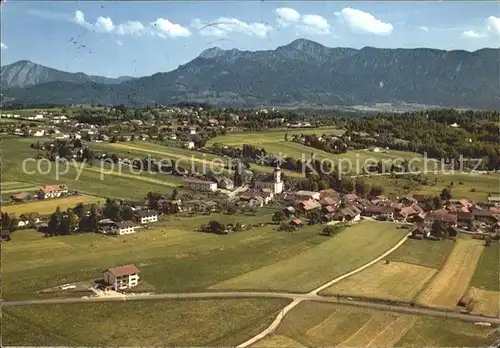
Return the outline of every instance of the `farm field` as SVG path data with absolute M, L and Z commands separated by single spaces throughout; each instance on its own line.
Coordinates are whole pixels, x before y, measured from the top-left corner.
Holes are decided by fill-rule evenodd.
M 249 216 L 240 214 L 226 215 L 197 216 L 189 218 L 171 216 L 162 220 L 153 229 L 117 238 L 91 233 L 44 238 L 42 234 L 32 230 L 15 231 L 11 236 L 12 240 L 2 246 L 2 297 L 9 300 L 36 297 L 38 291 L 67 283 L 78 282 L 90 282 L 102 276 L 103 269 L 132 263 L 140 267 L 142 279 L 149 284 L 158 292 L 202 291 L 215 284 L 265 266 L 275 264 L 312 249 L 320 248 L 328 239 L 318 234 L 319 230 L 317 226 L 306 227 L 294 233 L 281 233 L 275 230 L 275 225 L 260 227 L 223 236 L 195 231 L 202 225 L 211 220 L 248 224 L 254 224 L 272 220 L 270 215 Z
M 459 300 L 466 292 L 484 246 L 482 241 L 470 239 L 458 239 L 452 252 L 444 265 L 422 293 L 418 296 L 417 303 L 425 306 L 449 309 L 455 308 Z
M 487 201 L 488 196 L 499 191 L 500 183 L 500 174 L 473 174 L 463 173 L 443 174 L 422 174 L 422 176 L 427 178 L 427 185 L 422 185 L 421 183 L 410 180 L 401 176 L 393 178 L 389 176 L 376 176 L 366 177 L 365 181 L 372 185 L 380 185 L 385 188 L 386 195 L 398 196 L 408 194 L 439 195 L 443 189 L 453 182 L 453 186 L 451 189 L 453 197 L 459 199 L 463 198 L 474 201 Z
M 2 193 L 11 193 L 23 191 L 29 191 L 36 190 L 40 188 L 39 186 L 35 186 L 32 184 L 24 182 L 12 181 L 5 181 L 1 182 L 0 187 Z
M 485 316 L 500 317 L 500 291 L 491 291 L 479 289 L 471 287 L 469 291 L 474 300 L 473 306 L 471 312 L 472 314 L 487 315 Z
M 485 247 L 482 252 L 478 263 L 471 281 L 471 286 L 482 289 L 493 291 L 500 291 L 500 266 L 499 262 L 500 258 L 500 242 L 495 242 L 489 247 Z
M 426 239 L 422 240 L 416 240 L 408 237 L 408 240 L 399 248 L 387 256 L 386 259 L 392 262 L 401 262 L 428 267 L 436 269 L 440 269 L 443 265 L 455 246 L 455 241 L 449 239 L 438 241 L 434 241 Z
M 149 154 L 153 157 L 167 158 L 173 161 L 178 160 L 181 167 L 186 166 L 191 168 L 191 159 L 193 159 L 193 165 L 200 170 L 205 166 L 208 170 L 213 162 L 213 168 L 223 167 L 225 160 L 218 156 L 191 150 L 175 147 L 169 147 L 153 143 L 141 141 L 135 141 L 124 143 L 92 143 L 91 147 L 107 153 L 115 153 L 122 156 L 134 156 L 139 158 L 143 158 Z M 273 172 L 272 167 L 255 164 L 252 164 L 251 168 L 261 172 Z M 286 170 L 282 171 L 288 176 L 301 177 L 302 173 Z M 232 170 L 226 170 L 227 173 L 232 173 Z
M 411 347 L 434 346 L 465 346 L 476 347 L 483 346 L 494 341 L 492 334 L 494 329 L 476 326 L 465 322 L 407 315 L 408 314 L 393 313 L 332 304 L 308 302 L 303 302 L 288 313 L 274 335 L 256 343 L 253 347 L 283 347 L 283 342 L 292 347 L 331 347 L 335 346 L 354 347 Z
M 25 213 L 37 212 L 41 215 L 45 215 L 52 214 L 58 206 L 63 211 L 69 208 L 73 208 L 80 203 L 97 203 L 99 202 L 104 203 L 104 199 L 102 198 L 86 195 L 78 195 L 76 196 L 72 196 L 43 200 L 38 200 L 33 202 L 18 204 L 6 205 L 2 206 L 2 211 L 11 214 L 15 214 L 18 216 Z
M 258 289 L 276 291 L 284 291 L 305 292 L 315 289 L 330 280 L 359 267 L 384 253 L 405 236 L 407 230 L 396 229 L 395 225 L 391 223 L 361 222 L 332 237 L 317 247 L 275 263 L 268 265 L 214 285 L 210 289 Z
M 38 152 L 28 146 L 35 141 L 29 138 L 4 138 L 2 141 L 2 153 L 3 167 L 2 180 L 9 181 L 19 181 L 28 183 L 39 186 L 54 184 L 66 184 L 70 190 L 77 190 L 85 194 L 103 197 L 108 197 L 128 199 L 143 199 L 148 191 L 161 192 L 166 194 L 171 192 L 173 188 L 169 181 L 165 180 L 160 183 L 154 180 L 160 180 L 156 177 L 149 181 L 150 177 L 131 174 L 127 175 L 104 175 L 104 180 L 101 179 L 101 175 L 100 168 L 84 166 L 80 176 L 78 176 L 78 170 L 73 166 L 69 166 L 66 174 L 61 174 L 57 177 L 54 162 L 49 170 L 47 164 L 42 165 L 43 173 L 36 170 L 36 163 L 27 163 L 26 167 L 27 172 L 23 171 L 22 166 L 22 162 L 27 158 L 34 158 Z M 169 179 L 174 177 L 169 175 Z
M 327 295 L 338 295 L 367 298 L 385 299 L 393 301 L 404 302 L 411 302 L 425 285 L 437 271 L 431 268 L 411 264 L 396 262 L 390 262 L 390 264 L 385 264 L 385 260 L 380 262 L 331 286 L 321 293 Z
M 19 346 L 235 346 L 256 334 L 272 322 L 278 311 L 289 302 L 284 299 L 229 299 L 225 300 L 136 301 L 121 303 L 113 302 L 94 304 L 74 304 L 15 307 L 2 310 L 2 336 L 4 345 Z M 125 319 L 127 325 L 116 325 Z

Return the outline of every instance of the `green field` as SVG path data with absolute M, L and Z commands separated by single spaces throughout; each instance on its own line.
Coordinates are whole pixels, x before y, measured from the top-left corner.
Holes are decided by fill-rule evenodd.
M 336 346 L 353 347 L 382 347 L 465 346 L 476 347 L 483 346 L 494 341 L 493 328 L 486 328 L 455 320 L 449 320 L 372 310 L 325 303 L 303 302 L 288 313 L 274 335 L 256 343 L 253 347 L 279 347 L 281 342 L 286 342 L 286 347 L 332 347 Z
M 460 199 L 464 198 L 475 201 L 486 201 L 489 195 L 500 190 L 500 174 L 489 174 L 485 175 L 477 174 L 455 173 L 453 174 L 422 174 L 424 178 L 427 177 L 427 185 L 423 185 L 400 176 L 393 178 L 389 176 L 371 176 L 364 179 L 367 183 L 384 187 L 386 195 L 398 196 L 410 194 L 439 195 L 443 189 L 453 182 L 451 189 L 453 198 Z
M 407 263 L 424 266 L 436 269 L 440 269 L 453 249 L 455 242 L 451 240 L 431 241 L 433 240 L 417 240 L 409 238 L 402 246 L 386 257 L 387 260 Z
M 0 188 L 3 194 L 4 193 L 17 192 L 26 191 L 40 188 L 37 186 L 33 186 L 32 184 L 28 183 L 21 182 L 15 181 L 2 181 L 0 185 Z
M 142 278 L 158 292 L 200 291 L 220 282 L 300 254 L 321 245 L 329 239 L 318 235 L 321 226 L 306 227 L 294 233 L 282 233 L 275 230 L 275 225 L 254 228 L 225 236 L 221 236 L 195 231 L 202 225 L 213 219 L 230 223 L 254 224 L 271 221 L 271 215 L 261 215 L 251 216 L 236 214 L 230 215 L 197 216 L 192 218 L 169 216 L 155 225 L 155 229 L 138 231 L 136 234 L 115 238 L 92 233 L 46 238 L 40 233 L 31 230 L 17 231 L 12 234 L 12 240 L 2 245 L 2 297 L 7 299 L 35 297 L 37 291 L 72 282 L 90 282 L 102 276 L 102 271 L 108 268 L 131 263 L 136 264 L 140 269 Z
M 17 346 L 234 346 L 245 341 L 262 330 L 270 324 L 281 308 L 287 304 L 288 300 L 272 299 L 228 299 L 222 300 L 137 301 L 119 303 L 75 304 L 16 307 L 2 310 L 2 337 L 4 345 Z
M 123 143 L 111 143 L 107 142 L 90 144 L 92 148 L 108 154 L 114 153 L 120 156 L 139 158 L 143 158 L 150 154 L 152 158 L 162 159 L 167 158 L 173 162 L 178 160 L 179 166 L 191 168 L 191 162 L 196 169 L 202 170 L 204 165 L 207 169 L 211 169 L 212 162 L 215 170 L 224 165 L 227 161 L 219 156 L 192 150 L 176 147 L 168 147 L 157 143 L 153 143 L 142 141 L 135 141 Z M 250 169 L 262 172 L 272 172 L 273 168 L 269 166 L 265 166 L 256 164 L 252 164 Z M 284 173 L 289 176 L 300 177 L 301 173 L 285 170 Z M 233 170 L 224 170 L 225 173 L 231 174 Z
M 328 159 L 336 162 L 341 161 L 343 170 L 349 170 L 354 173 L 362 173 L 365 164 L 370 164 L 374 165 L 380 160 L 395 160 L 414 159 L 414 166 L 419 167 L 423 167 L 423 156 L 419 154 L 401 151 L 391 150 L 385 150 L 377 153 L 366 150 L 351 150 L 344 154 L 333 154 L 291 141 L 293 134 L 312 134 L 321 135 L 325 134 L 338 136 L 344 131 L 329 127 L 301 130 L 289 130 L 269 132 L 251 132 L 237 133 L 216 137 L 207 142 L 207 147 L 217 143 L 229 146 L 235 146 L 240 147 L 244 144 L 254 145 L 265 149 L 268 154 L 280 155 L 282 157 L 290 157 L 307 160 L 313 154 L 319 159 Z M 284 140 L 284 133 L 288 133 L 289 141 Z
M 489 247 L 484 248 L 471 281 L 470 285 L 480 289 L 483 289 L 493 291 L 500 291 L 500 286 L 499 282 L 500 276 L 500 242 L 495 242 Z
M 276 263 L 262 267 L 253 271 L 222 282 L 210 288 L 215 289 L 260 289 L 264 290 L 306 292 L 312 290 L 337 277 L 361 266 L 384 253 L 404 237 L 406 230 L 397 229 L 393 223 L 362 222 L 358 224 L 348 228 L 315 248 L 288 258 Z
M 54 184 L 66 184 L 70 190 L 77 190 L 83 193 L 96 196 L 129 199 L 143 199 L 149 191 L 159 192 L 169 194 L 181 179 L 171 176 L 162 176 L 144 173 L 140 175 L 130 174 L 125 166 L 123 174 L 115 173 L 107 174 L 109 167 L 104 167 L 102 176 L 100 166 L 85 166 L 80 176 L 78 176 L 78 169 L 74 166 L 69 166 L 66 174 L 62 174 L 57 178 L 55 164 L 51 163 L 50 172 L 46 163 L 40 167 L 46 174 L 39 173 L 36 168 L 36 164 L 32 162 L 26 165 L 27 172 L 23 171 L 22 162 L 27 158 L 35 158 L 37 152 L 28 146 L 36 140 L 33 139 L 19 138 L 2 138 L 2 181 L 21 181 L 34 186 L 40 186 Z M 63 167 L 60 171 L 64 171 L 67 167 Z M 28 174 L 34 170 L 36 174 Z M 80 168 L 81 162 L 76 165 Z
M 2 206 L 2 211 L 11 214 L 16 214 L 17 216 L 28 213 L 36 212 L 42 215 L 47 215 L 51 214 L 59 207 L 63 211 L 69 208 L 73 208 L 80 203 L 86 204 L 93 203 L 104 203 L 104 199 L 97 197 L 85 195 L 76 195 L 78 196 L 73 196 L 58 198 L 43 200 L 37 200 L 37 201 L 19 204 L 6 205 Z

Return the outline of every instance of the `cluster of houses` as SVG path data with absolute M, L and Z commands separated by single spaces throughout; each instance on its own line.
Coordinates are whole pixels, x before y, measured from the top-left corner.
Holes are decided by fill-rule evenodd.
M 102 219 L 98 221 L 98 232 L 105 234 L 116 235 L 122 235 L 135 233 L 139 229 L 148 224 L 157 222 L 159 214 L 156 210 L 143 209 L 139 210 L 135 211 L 135 221 L 131 220 L 118 221 L 114 221 L 110 219 Z
M 38 191 L 34 191 L 28 192 L 30 191 L 21 192 L 11 195 L 11 200 L 15 202 L 23 202 L 32 199 L 39 199 L 41 200 L 46 199 L 57 198 L 65 196 L 69 194 L 69 191 L 67 186 L 63 184 L 59 185 L 48 185 L 42 186 Z

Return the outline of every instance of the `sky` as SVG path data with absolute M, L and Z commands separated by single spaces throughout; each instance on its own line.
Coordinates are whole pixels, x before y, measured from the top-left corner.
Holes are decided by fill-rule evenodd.
M 373 2 L 253 1 L 186 1 L 168 2 L 128 1 L 105 2 L 95 1 L 32 1 L 2 0 L 1 17 L 1 44 L 2 66 L 20 60 L 28 60 L 60 70 L 112 77 L 127 75 L 143 76 L 172 70 L 196 57 L 205 49 L 216 46 L 223 49 L 258 50 L 275 49 L 299 38 L 306 38 L 330 47 L 344 47 L 361 48 L 367 46 L 386 48 L 406 48 L 427 47 L 447 50 L 460 49 L 471 51 L 487 47 L 500 48 L 500 2 Z

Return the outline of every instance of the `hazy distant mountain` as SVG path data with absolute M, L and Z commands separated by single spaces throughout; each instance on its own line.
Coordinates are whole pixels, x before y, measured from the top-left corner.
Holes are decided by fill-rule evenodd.
M 461 51 L 447 51 L 423 48 L 413 49 L 383 49 L 368 47 L 362 49 L 340 48 L 329 48 L 310 40 L 300 39 L 276 49 L 256 52 L 211 48 L 204 51 L 196 58 L 172 71 L 126 81 L 119 84 L 84 84 L 79 81 L 64 80 L 64 84 L 55 82 L 7 92 L 21 103 L 88 103 L 142 105 L 154 103 L 168 104 L 183 101 L 201 101 L 224 106 L 294 105 L 348 105 L 374 103 L 394 103 L 403 102 L 454 107 L 500 108 L 499 61 L 500 49 L 484 49 L 473 52 Z
M 28 87 L 48 82 L 59 81 L 79 83 L 94 82 L 105 84 L 116 84 L 133 78 L 127 76 L 116 78 L 108 78 L 100 76 L 90 76 L 83 73 L 70 73 L 46 67 L 29 61 L 23 60 L 7 65 L 1 67 L 1 84 L 3 88 L 22 87 Z

